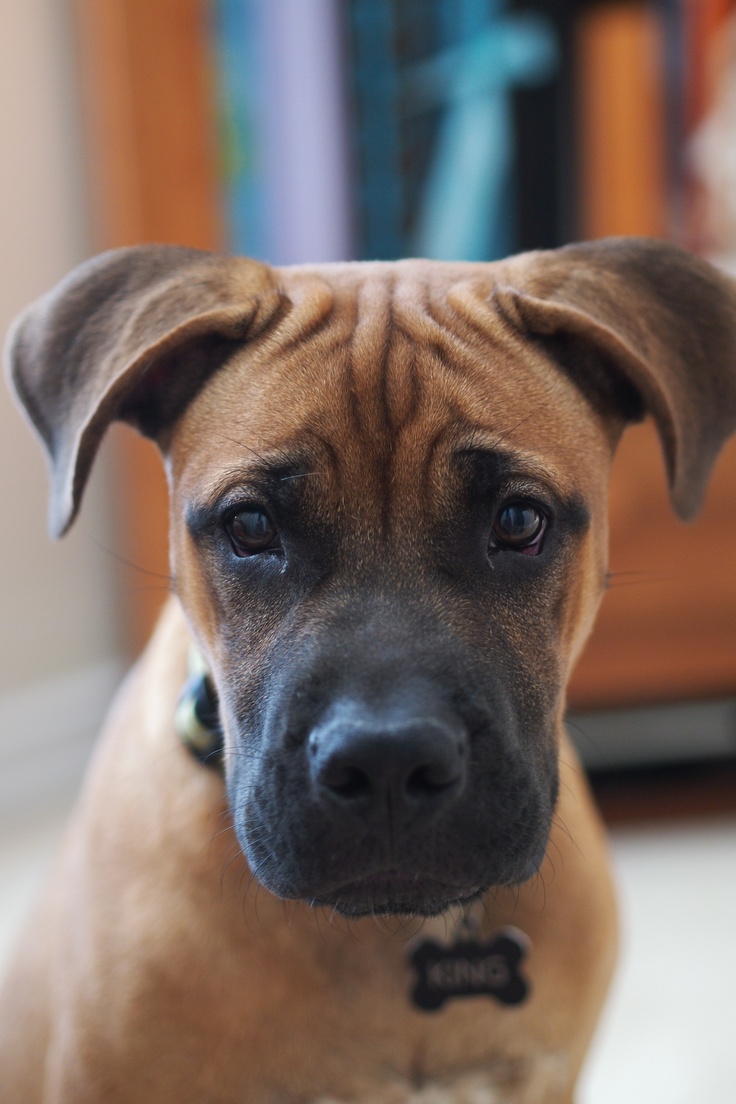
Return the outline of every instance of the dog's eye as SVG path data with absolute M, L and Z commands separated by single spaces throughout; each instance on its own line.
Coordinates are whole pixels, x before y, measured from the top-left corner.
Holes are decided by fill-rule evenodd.
M 547 519 L 541 510 L 534 504 L 526 500 L 517 500 L 504 503 L 495 518 L 492 529 L 494 545 L 529 555 L 538 555 L 541 550 L 544 534 L 547 527 Z
M 276 549 L 279 545 L 277 528 L 265 512 L 255 507 L 242 508 L 231 514 L 226 521 L 226 529 L 234 551 L 238 556 L 245 557 Z

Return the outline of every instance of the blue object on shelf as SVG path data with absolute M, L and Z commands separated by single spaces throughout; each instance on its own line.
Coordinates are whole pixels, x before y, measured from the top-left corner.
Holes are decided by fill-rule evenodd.
M 264 87 L 257 4 L 252 0 L 214 0 L 211 11 L 215 57 L 220 125 L 220 164 L 229 248 L 235 253 L 245 253 L 255 258 L 266 259 L 268 250 L 269 207 L 262 164 L 263 136 L 260 131 L 259 112 L 259 90 Z
M 342 12 L 349 14 L 353 47 L 350 65 L 355 105 L 355 192 L 362 227 L 363 257 L 389 259 L 410 253 L 445 259 L 492 259 L 510 251 L 515 245 L 513 91 L 552 79 L 560 58 L 552 22 L 538 15 L 507 13 L 505 0 L 352 0 L 333 9 L 336 25 Z M 303 218 L 308 188 L 296 193 L 299 176 L 293 158 L 304 157 L 305 141 L 291 142 L 285 170 L 282 164 L 288 137 L 304 138 L 304 129 L 292 129 L 300 114 L 291 110 L 295 80 L 277 64 L 280 41 L 267 33 L 273 0 L 214 0 L 211 7 L 220 101 L 223 195 L 231 249 L 268 260 L 283 252 L 283 239 L 293 244 L 299 227 L 316 225 Z M 288 58 L 310 62 L 316 57 L 314 43 L 291 39 Z M 301 251 L 313 250 L 313 240 L 307 235 Z M 324 122 L 316 137 L 334 133 Z M 322 180 L 316 195 L 325 193 Z
M 402 76 L 402 107 L 406 114 L 443 108 L 437 141 L 413 235 L 411 252 L 436 259 L 488 260 L 504 256 L 513 248 L 513 216 L 512 199 L 513 142 L 511 94 L 514 88 L 541 83 L 552 78 L 559 60 L 554 30 L 548 20 L 536 15 L 502 16 L 503 4 L 489 0 L 464 0 L 466 22 L 477 25 L 484 21 L 486 26 L 464 42 L 411 67 Z

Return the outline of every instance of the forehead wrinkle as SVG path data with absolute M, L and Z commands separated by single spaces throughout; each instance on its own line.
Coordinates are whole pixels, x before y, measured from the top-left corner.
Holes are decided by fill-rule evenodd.
M 410 263 L 404 266 L 367 265 L 356 271 L 339 266 L 335 271 L 328 327 L 321 324 L 302 332 L 302 343 L 288 342 L 281 347 L 299 377 L 301 364 L 308 375 L 317 374 L 326 361 L 332 362 L 331 378 L 340 367 L 344 375 L 347 415 L 352 427 L 368 445 L 374 445 L 377 433 L 385 437 L 413 420 L 419 412 L 423 360 L 434 376 L 439 373 L 468 381 L 479 373 L 487 376 L 489 346 L 498 346 L 501 340 L 486 330 L 481 351 L 478 330 L 450 304 L 449 296 L 454 284 L 438 283 L 433 270 Z
M 282 293 L 287 306 L 277 326 L 269 333 L 268 340 L 261 343 L 264 355 L 284 355 L 309 340 L 322 335 L 329 329 L 333 330 L 339 321 L 336 305 L 335 290 L 322 275 L 313 272 L 295 280 L 282 281 Z M 344 311 L 339 315 L 344 318 Z
M 390 424 L 386 407 L 386 381 L 393 335 L 393 308 L 392 299 L 394 282 L 393 278 L 387 281 L 366 279 L 359 287 L 355 299 L 355 319 L 348 345 L 346 363 L 348 375 L 349 413 L 355 430 L 360 436 L 385 434 Z
M 487 350 L 505 344 L 503 331 L 493 327 L 493 311 L 486 308 L 485 325 L 482 330 L 464 308 L 463 296 L 456 293 L 460 290 L 472 290 L 474 297 L 483 300 L 488 294 L 491 284 L 490 278 L 456 281 L 438 284 L 431 280 L 431 270 L 426 278 L 403 282 L 397 289 L 394 316 L 396 326 L 411 340 L 434 351 L 448 372 L 460 373 L 466 377 L 478 370 L 478 353 L 480 348 Z
M 474 348 L 448 325 L 441 323 L 432 318 L 428 287 L 415 273 L 413 279 L 365 280 L 356 297 L 358 307 L 355 328 L 350 338 L 346 364 L 349 416 L 355 431 L 375 449 L 377 436 L 383 440 L 387 463 L 401 433 L 419 417 L 423 406 L 422 376 L 454 376 L 466 382 L 478 368 L 477 339 Z

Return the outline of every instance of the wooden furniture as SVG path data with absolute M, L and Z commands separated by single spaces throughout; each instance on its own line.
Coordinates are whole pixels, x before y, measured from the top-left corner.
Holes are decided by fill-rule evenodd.
M 218 196 L 215 103 L 207 34 L 208 3 L 204 0 L 74 0 L 84 117 L 86 122 L 90 188 L 95 250 L 148 242 L 175 243 L 206 249 L 223 248 L 224 234 Z M 168 496 L 162 469 L 154 446 L 123 429 L 115 434 L 119 472 L 120 527 L 114 548 L 126 565 L 128 639 L 131 651 L 137 652 L 146 640 L 167 590 L 168 561 L 166 526 Z
M 593 5 L 578 18 L 576 63 L 579 88 L 585 91 L 578 96 L 577 117 L 581 186 L 580 232 L 583 239 L 622 234 L 663 236 L 667 233 L 668 211 L 665 138 L 667 126 L 663 67 L 663 29 L 653 7 L 630 2 Z
M 694 522 L 683 526 L 670 510 L 658 440 L 651 423 L 627 430 L 615 461 L 610 494 L 610 555 L 611 583 L 589 644 L 574 675 L 570 691 L 571 702 L 579 709 L 727 696 L 736 693 L 736 439 L 732 439 L 719 459 L 703 512 Z

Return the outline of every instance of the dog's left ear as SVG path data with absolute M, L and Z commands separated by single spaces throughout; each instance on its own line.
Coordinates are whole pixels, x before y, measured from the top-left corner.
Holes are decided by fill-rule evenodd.
M 110 251 L 84 263 L 19 317 L 10 333 L 5 351 L 11 382 L 46 449 L 51 466 L 50 531 L 60 537 L 74 520 L 97 448 L 109 424 L 116 419 L 127 421 L 159 443 L 194 393 L 238 345 L 267 331 L 287 302 L 270 267 L 245 258 L 216 255 L 180 247 L 148 245 Z
M 493 300 L 503 316 L 526 334 L 538 336 L 582 389 L 600 402 L 602 387 L 609 403 L 614 394 L 623 420 L 634 420 L 648 412 L 654 418 L 663 447 L 673 506 L 683 520 L 693 517 L 701 505 L 708 477 L 722 444 L 736 429 L 736 283 L 708 264 L 667 243 L 648 239 L 614 238 L 519 256 L 503 263 Z

